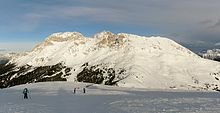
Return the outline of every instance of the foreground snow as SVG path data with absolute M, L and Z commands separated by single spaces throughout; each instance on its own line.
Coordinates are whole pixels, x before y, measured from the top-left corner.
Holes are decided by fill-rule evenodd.
M 213 113 L 218 113 L 220 109 L 220 94 L 217 92 L 202 92 L 194 91 L 172 90 L 168 91 L 162 90 L 150 90 L 126 88 L 111 87 L 88 84 L 68 82 L 49 82 L 47 83 L 40 83 L 24 85 L 14 87 L 7 89 L 0 90 L 0 113 L 140 113 L 163 112 L 173 113 L 180 112 L 184 112 Z M 30 98 L 32 99 L 26 100 L 22 99 L 22 90 L 26 87 L 30 89 Z M 87 86 L 85 95 L 82 92 L 82 88 Z M 76 94 L 73 94 L 73 88 L 77 88 Z

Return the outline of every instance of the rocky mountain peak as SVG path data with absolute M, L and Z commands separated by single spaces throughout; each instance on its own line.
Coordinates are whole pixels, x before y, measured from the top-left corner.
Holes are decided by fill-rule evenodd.
M 74 43 L 78 42 L 83 43 L 86 39 L 81 33 L 77 32 L 61 32 L 57 33 L 54 33 L 49 36 L 45 41 L 36 46 L 35 47 L 33 50 L 33 51 L 37 51 L 41 50 L 46 46 L 53 45 L 53 43 L 60 42 L 68 42 L 66 41 L 72 42 L 76 42 Z
M 80 33 L 78 32 L 60 32 L 58 33 L 54 33 L 47 38 L 46 41 L 52 41 L 59 42 L 71 40 L 75 40 L 80 39 L 85 37 Z
M 98 47 L 108 47 L 112 48 L 113 47 L 118 47 L 116 48 L 124 46 L 125 42 L 129 41 L 128 40 L 128 36 L 127 38 L 126 35 L 122 34 L 116 34 L 106 31 L 99 33 L 94 35 L 93 39 L 94 37 L 96 40 L 96 45 L 98 45 Z
M 93 38 L 100 39 L 98 38 L 103 38 L 112 37 L 116 34 L 111 33 L 113 32 L 108 31 L 105 31 L 98 33 L 93 36 Z

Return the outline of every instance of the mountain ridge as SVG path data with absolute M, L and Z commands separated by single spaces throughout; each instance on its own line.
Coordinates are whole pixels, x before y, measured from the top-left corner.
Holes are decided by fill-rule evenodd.
M 116 85 L 122 87 L 152 88 L 161 89 L 188 89 L 211 90 L 218 90 L 219 85 L 220 72 L 219 67 L 220 67 L 219 63 L 204 59 L 172 40 L 162 37 L 151 37 L 139 36 L 131 34 L 122 33 L 114 34 L 106 31 L 95 34 L 93 37 L 88 38 L 77 32 L 72 32 L 56 33 L 51 35 L 43 42 L 37 46 L 29 53 L 27 55 L 12 59 L 9 63 L 15 64 L 18 71 L 12 71 L 9 78 L 12 80 L 20 77 L 26 80 L 21 83 L 28 83 L 44 81 L 63 80 L 79 82 L 86 82 L 110 85 Z M 11 86 L 9 82 L 4 82 L 5 86 Z M 14 80 L 13 85 L 21 84 Z M 11 80 L 1 80 L 4 81 L 9 81 Z M 27 70 L 25 72 L 21 69 Z M 12 73 L 19 73 L 17 75 Z

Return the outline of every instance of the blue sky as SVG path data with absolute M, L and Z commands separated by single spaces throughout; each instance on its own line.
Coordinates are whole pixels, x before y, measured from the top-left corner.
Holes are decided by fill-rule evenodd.
M 76 31 L 81 33 L 86 36 L 91 36 L 98 32 L 104 31 L 110 31 L 114 33 L 124 32 L 133 34 L 150 36 L 151 35 L 158 35 L 170 38 L 186 46 L 195 51 L 199 51 L 205 49 L 216 48 L 220 47 L 220 4 L 220 0 L 213 0 L 209 1 L 205 0 L 0 0 L 0 50 L 13 50 L 17 51 L 26 50 L 30 50 L 33 46 L 42 41 L 49 35 L 55 32 Z

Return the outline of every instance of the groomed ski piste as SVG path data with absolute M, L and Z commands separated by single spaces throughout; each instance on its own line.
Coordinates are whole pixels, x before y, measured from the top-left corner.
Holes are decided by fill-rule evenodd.
M 143 89 L 131 88 L 113 87 L 101 85 L 86 83 L 64 82 L 42 82 L 38 83 L 21 85 L 13 87 L 0 90 L 0 113 L 175 113 L 179 112 L 184 113 L 219 113 L 220 109 L 220 93 L 212 91 L 195 91 L 171 89 L 170 90 L 154 89 Z M 22 91 L 25 87 L 29 89 L 29 99 L 23 99 Z M 86 88 L 86 93 L 83 93 L 83 88 Z M 74 95 L 74 88 L 76 88 L 76 92 Z

